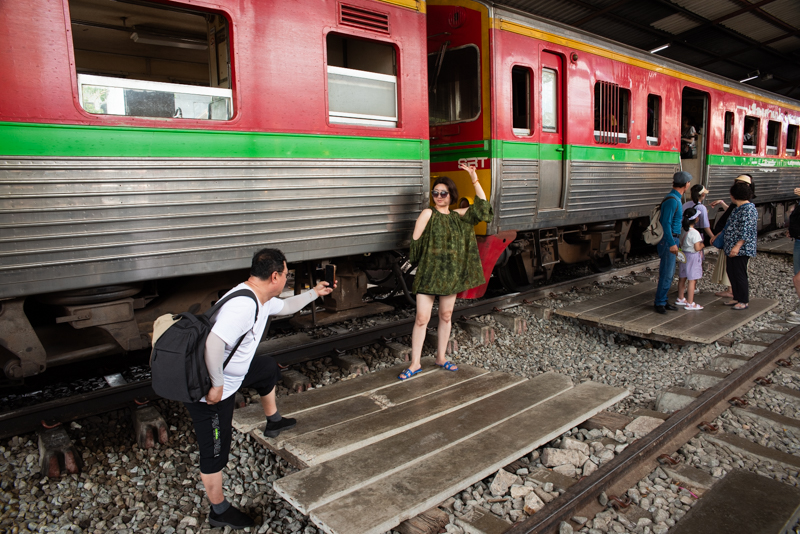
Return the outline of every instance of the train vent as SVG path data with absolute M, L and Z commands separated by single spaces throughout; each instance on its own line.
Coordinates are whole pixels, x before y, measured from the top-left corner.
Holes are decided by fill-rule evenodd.
M 340 4 L 339 22 L 343 25 L 386 34 L 390 34 L 389 25 L 389 18 L 388 14 L 374 11 L 360 7 L 344 4 Z

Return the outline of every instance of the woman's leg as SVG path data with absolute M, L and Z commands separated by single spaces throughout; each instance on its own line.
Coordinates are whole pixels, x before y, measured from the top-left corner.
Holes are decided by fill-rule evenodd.
M 411 361 L 409 368 L 412 372 L 418 370 L 421 366 L 420 362 L 422 349 L 425 340 L 426 330 L 429 321 L 434 300 L 434 295 L 416 294 L 416 300 L 417 306 L 415 323 L 412 332 L 412 348 Z
M 436 361 L 437 364 L 443 364 L 447 361 L 446 354 L 447 345 L 449 341 L 452 323 L 451 322 L 452 314 L 457 295 L 453 294 L 454 295 L 442 296 L 439 297 L 439 313 L 438 336 L 438 343 Z
M 688 280 L 688 286 L 686 299 L 687 303 L 693 303 L 694 293 L 696 284 L 696 280 Z
M 727 261 L 727 272 L 731 283 L 731 287 L 734 301 L 745 304 L 749 302 L 748 295 L 749 291 L 747 273 L 747 257 L 743 256 L 738 256 L 734 257 L 729 257 Z

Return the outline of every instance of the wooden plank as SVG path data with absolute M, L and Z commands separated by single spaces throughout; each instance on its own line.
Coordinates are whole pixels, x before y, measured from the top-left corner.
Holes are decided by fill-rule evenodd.
M 778 301 L 771 299 L 751 299 L 748 310 L 732 310 L 731 307 L 721 306 L 728 311 L 720 312 L 716 320 L 709 320 L 685 330 L 681 337 L 686 340 L 701 343 L 711 343 L 744 325 L 778 305 Z M 700 310 L 700 314 L 707 310 Z
M 306 410 L 299 415 L 297 426 L 280 434 L 277 438 L 262 438 L 270 441 L 270 448 L 283 449 L 287 441 L 336 425 L 343 425 L 390 407 L 400 405 L 447 389 L 455 385 L 464 383 L 481 376 L 488 374 L 487 370 L 471 366 L 462 366 L 457 373 L 438 369 L 402 382 L 393 377 L 392 387 L 380 388 L 337 402 Z M 303 463 L 309 463 L 301 456 L 297 456 Z
M 525 379 L 502 373 L 490 373 L 441 391 L 357 419 L 324 428 L 289 439 L 282 445 L 288 452 L 309 465 L 315 465 L 397 434 L 447 413 L 518 383 Z
M 784 237 L 776 240 L 761 242 L 757 244 L 757 251 L 778 254 L 793 254 L 794 243 L 793 239 Z
M 482 400 L 401 433 L 389 439 L 383 440 L 339 457 L 334 461 L 325 462 L 275 481 L 274 486 L 275 491 L 305 515 L 314 509 L 425 459 L 468 438 L 500 424 L 521 412 L 548 400 L 572 387 L 572 381 L 566 376 L 550 372 L 542 374 Z
M 656 289 L 658 283 L 648 282 L 624 288 L 590 299 L 567 306 L 556 310 L 557 314 L 569 317 L 578 317 L 587 313 L 609 305 L 613 305 L 620 301 L 633 298 Z
M 389 387 L 398 386 L 403 383 L 396 378 L 408 365 L 403 363 L 355 378 L 341 381 L 334 384 L 277 399 L 280 411 L 287 416 L 295 417 L 305 411 L 345 400 L 366 393 Z M 263 409 L 259 404 L 253 404 L 234 411 L 233 426 L 241 432 L 246 433 L 265 425 Z M 415 378 L 420 379 L 423 375 L 439 370 L 434 365 L 434 357 L 422 358 L 423 372 Z
M 474 436 L 425 460 L 350 493 L 343 497 L 311 511 L 310 516 L 313 522 L 329 534 L 377 534 L 386 532 L 404 520 L 432 507 L 462 489 L 490 475 L 506 465 L 629 395 L 627 390 L 590 382 L 586 382 L 510 419 L 486 432 Z

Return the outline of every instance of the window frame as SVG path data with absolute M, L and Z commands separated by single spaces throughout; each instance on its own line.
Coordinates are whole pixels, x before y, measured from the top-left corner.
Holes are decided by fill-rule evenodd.
M 800 134 L 800 125 L 793 124 L 789 123 L 787 129 L 787 134 L 786 141 L 784 147 L 786 156 L 792 157 L 796 157 L 798 154 L 797 147 L 798 141 L 798 137 Z M 791 138 L 794 142 L 794 148 L 789 148 L 789 142 Z
M 742 125 L 742 143 L 741 145 L 743 154 L 757 154 L 759 150 L 760 124 L 760 118 L 747 115 L 745 115 Z M 754 144 L 750 145 L 745 145 L 744 137 L 747 120 L 748 118 L 755 122 L 754 132 L 755 140 Z M 744 147 L 752 147 L 752 150 L 748 151 Z
M 722 145 L 723 149 L 723 152 L 732 152 L 732 147 L 733 133 L 735 125 L 735 114 L 731 111 L 724 111 L 723 116 L 723 141 Z M 727 120 L 730 116 L 730 125 Z M 727 138 L 727 144 L 726 141 L 726 136 Z
M 516 64 L 511 67 L 511 124 L 512 133 L 518 137 L 532 137 L 534 134 L 534 125 L 535 123 L 533 111 L 534 107 L 534 95 L 535 79 L 533 70 L 529 65 Z M 514 114 L 513 107 L 516 101 L 514 94 L 515 87 L 513 75 L 515 68 L 524 71 L 527 75 L 527 88 L 526 86 L 527 95 L 524 99 L 527 104 L 527 128 L 516 128 L 514 125 Z
M 437 127 L 463 123 L 473 122 L 479 119 L 482 114 L 482 95 L 481 50 L 475 43 L 469 43 L 456 47 L 447 49 L 445 55 L 450 52 L 464 49 L 470 47 L 475 49 L 476 53 L 477 90 L 478 92 L 477 98 L 478 104 L 477 114 L 473 118 L 437 123 L 430 123 L 431 114 L 429 110 L 429 128 L 433 127 Z M 437 52 L 426 54 L 426 58 L 437 53 Z
M 767 139 L 766 138 L 765 153 L 767 155 L 778 155 L 779 151 L 780 139 L 782 132 L 783 123 L 779 121 L 768 120 Z M 773 125 L 777 125 L 777 138 L 775 144 L 773 145 L 770 144 L 770 129 Z
M 654 113 L 654 130 L 655 136 L 649 136 L 646 123 L 646 133 L 645 138 L 647 146 L 660 146 L 661 137 L 661 127 L 662 105 L 663 100 L 660 94 L 648 93 L 647 100 L 647 113 L 650 109 L 650 98 L 653 97 L 656 99 L 657 103 L 656 111 Z
M 624 87 L 614 82 L 609 82 L 602 80 L 595 80 L 592 92 L 592 104 L 593 116 L 597 110 L 601 114 L 604 109 L 598 109 L 597 92 L 599 84 L 607 84 L 615 87 L 621 104 L 623 94 L 626 95 L 627 105 L 624 111 L 625 121 L 622 120 L 622 106 L 618 112 L 619 118 L 616 118 L 619 131 L 617 132 L 594 129 L 594 115 L 593 118 L 593 135 L 595 143 L 603 145 L 617 145 L 622 143 L 629 144 L 631 142 L 629 129 L 629 125 L 631 110 L 631 98 L 632 92 L 630 88 Z M 624 121 L 626 130 L 622 132 L 622 125 Z

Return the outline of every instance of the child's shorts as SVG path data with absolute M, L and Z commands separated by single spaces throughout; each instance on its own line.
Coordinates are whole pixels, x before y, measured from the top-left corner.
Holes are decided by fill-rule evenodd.
M 697 280 L 701 279 L 703 274 L 702 269 L 702 254 L 699 252 L 684 252 L 686 259 L 686 263 L 680 263 L 679 272 L 679 277 L 688 279 L 689 280 Z

